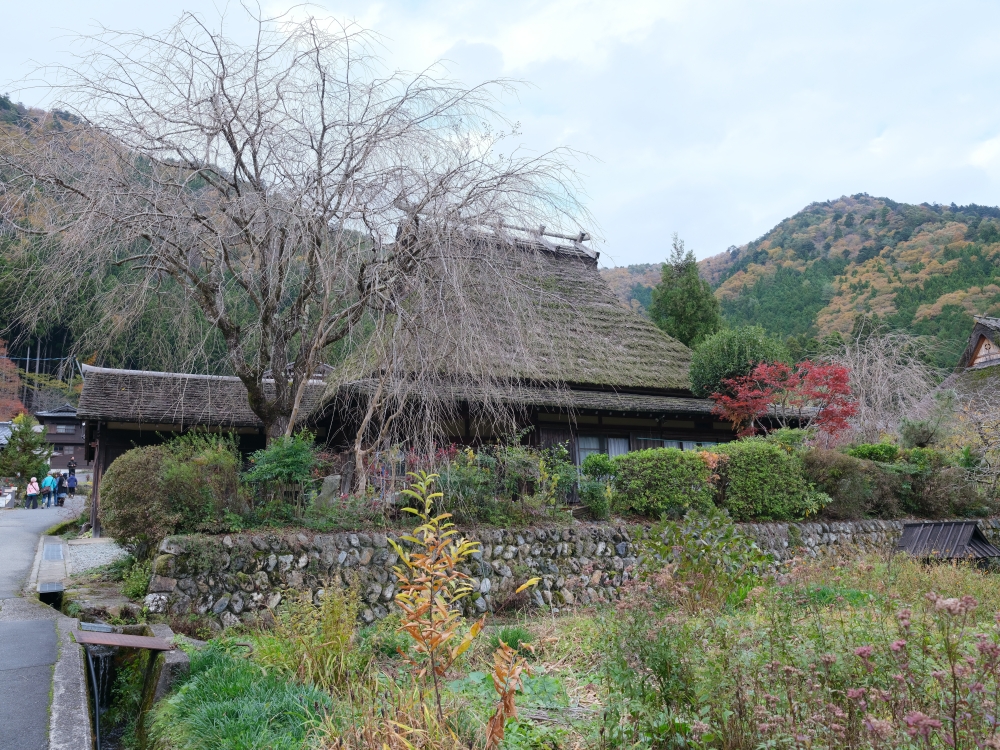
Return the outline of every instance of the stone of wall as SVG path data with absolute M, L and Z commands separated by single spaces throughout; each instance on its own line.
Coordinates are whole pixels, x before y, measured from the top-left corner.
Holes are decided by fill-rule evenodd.
M 860 553 L 887 551 L 894 548 L 902 533 L 903 521 L 870 520 L 868 521 L 841 522 L 740 524 L 741 530 L 756 541 L 759 547 L 774 556 L 777 561 L 784 561 L 796 557 L 820 557 L 829 555 L 838 556 L 845 552 Z
M 410 544 L 393 535 L 374 533 L 299 534 L 235 534 L 222 537 L 172 536 L 161 542 L 145 603 L 151 613 L 181 615 L 190 612 L 213 616 L 224 627 L 251 620 L 273 608 L 290 593 L 308 590 L 315 596 L 332 583 L 358 586 L 365 604 L 361 616 L 367 623 L 386 616 L 394 606 L 396 553 L 388 541 L 392 538 L 405 549 Z M 471 577 L 474 593 L 465 599 L 467 614 L 486 612 L 511 601 L 516 587 L 535 575 L 543 579 L 537 588 L 521 595 L 538 606 L 561 606 L 614 600 L 637 560 L 631 530 L 625 527 L 583 526 L 572 528 L 468 531 L 465 535 L 482 545 L 462 572 Z
M 264 616 L 288 594 L 309 590 L 314 597 L 329 584 L 357 585 L 364 601 L 361 617 L 367 624 L 386 616 L 394 606 L 397 556 L 388 539 L 407 547 L 397 536 L 374 533 L 297 534 L 253 533 L 218 536 L 179 536 L 166 538 L 159 547 L 145 604 L 152 613 L 182 615 L 192 611 L 209 616 L 222 628 Z M 475 593 L 466 598 L 466 614 L 474 615 L 512 603 L 516 587 L 535 576 L 543 578 L 539 586 L 522 596 L 535 606 L 567 606 L 616 600 L 621 585 L 632 577 L 637 559 L 636 543 L 649 528 L 582 524 L 572 527 L 465 531 L 466 536 L 482 545 L 462 572 L 470 576 Z M 742 530 L 777 560 L 890 551 L 901 533 L 903 521 L 740 524 Z M 989 539 L 1000 542 L 1000 518 L 979 521 Z
M 760 524 L 739 524 L 742 531 L 753 538 L 763 550 L 773 555 L 777 561 L 783 561 L 796 557 L 818 557 L 834 555 L 880 552 L 887 552 L 893 549 L 902 533 L 904 523 L 913 521 L 900 521 L 868 520 L 849 522 L 780 523 Z M 991 542 L 1000 543 L 1000 517 L 978 520 L 980 528 Z

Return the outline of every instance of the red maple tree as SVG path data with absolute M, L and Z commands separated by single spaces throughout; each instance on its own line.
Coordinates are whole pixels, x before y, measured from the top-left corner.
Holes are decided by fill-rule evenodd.
M 723 381 L 728 393 L 713 393 L 711 397 L 715 403 L 712 412 L 735 424 L 741 436 L 754 434 L 764 428 L 763 418 L 775 421 L 783 427 L 796 423 L 800 427 L 812 426 L 828 436 L 836 435 L 847 428 L 849 418 L 857 412 L 857 406 L 852 397 L 847 368 L 839 365 L 825 364 L 804 360 L 793 367 L 783 363 L 759 363 L 749 375 Z
M 20 399 L 21 382 L 16 365 L 7 355 L 6 342 L 0 338 L 0 421 L 9 421 L 19 414 L 27 411 Z

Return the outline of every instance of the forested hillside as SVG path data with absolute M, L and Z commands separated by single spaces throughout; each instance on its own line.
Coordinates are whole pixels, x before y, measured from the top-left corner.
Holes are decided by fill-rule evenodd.
M 715 288 L 728 324 L 759 324 L 780 338 L 794 337 L 798 345 L 808 350 L 810 340 L 850 331 L 861 316 L 875 318 L 891 327 L 931 337 L 938 343 L 935 359 L 942 367 L 955 364 L 971 330 L 973 314 L 1000 315 L 1000 209 L 994 207 L 911 205 L 861 194 L 808 206 L 752 242 L 700 262 L 701 273 Z M 618 295 L 628 303 L 649 293 L 635 288 Z

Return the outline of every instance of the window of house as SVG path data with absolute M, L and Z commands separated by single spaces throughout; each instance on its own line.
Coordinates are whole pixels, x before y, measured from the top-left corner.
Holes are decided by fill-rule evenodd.
M 57 424 L 55 431 L 58 434 L 75 434 L 76 429 L 75 425 Z
M 630 445 L 628 438 L 618 437 L 609 437 L 607 440 L 607 454 L 612 458 L 616 456 L 623 455 L 629 452 Z
M 63 450 L 63 446 L 58 444 L 57 444 L 53 446 L 53 451 L 52 455 L 62 455 Z
M 642 450 L 644 449 L 659 448 L 664 447 L 665 441 L 659 438 L 643 437 L 637 437 L 638 449 Z
M 74 446 L 68 445 L 63 447 L 63 452 L 62 450 L 63 455 L 72 456 L 74 453 Z
M 589 455 L 603 452 L 601 448 L 601 438 L 597 436 L 580 436 L 577 440 L 577 463 L 582 464 L 583 460 Z

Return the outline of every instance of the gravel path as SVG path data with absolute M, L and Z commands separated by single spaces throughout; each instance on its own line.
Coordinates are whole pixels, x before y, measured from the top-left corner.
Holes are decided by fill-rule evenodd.
M 69 545 L 69 561 L 72 573 L 75 574 L 111 563 L 115 560 L 126 555 L 126 551 L 112 541 L 105 543 L 93 544 Z

